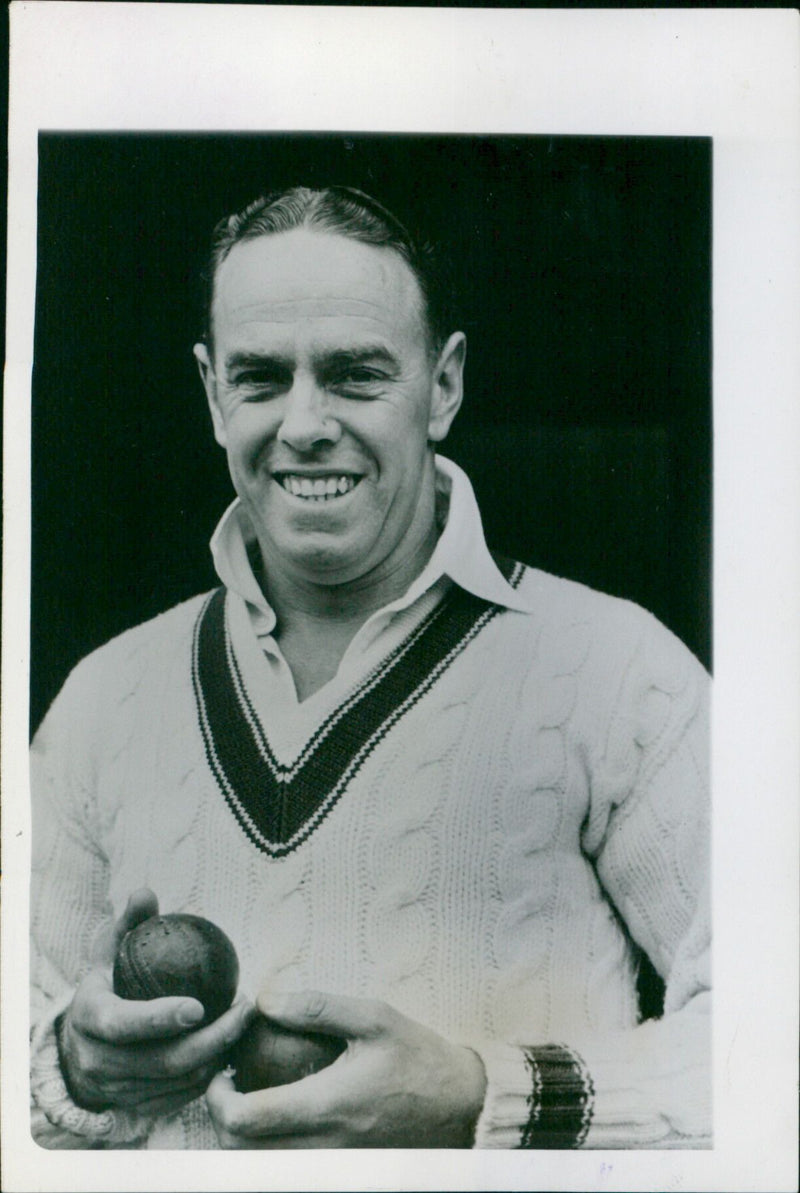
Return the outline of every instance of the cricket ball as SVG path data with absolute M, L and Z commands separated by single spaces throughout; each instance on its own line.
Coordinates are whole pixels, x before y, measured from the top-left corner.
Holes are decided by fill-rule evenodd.
M 230 1061 L 235 1068 L 234 1085 L 239 1092 L 246 1093 L 265 1088 L 288 1084 L 315 1073 L 331 1064 L 345 1049 L 346 1043 L 343 1039 L 320 1033 L 304 1033 L 293 1031 L 259 1015 L 251 1024 L 236 1044 Z
M 205 1015 L 198 1026 L 214 1021 L 232 1004 L 238 984 L 239 966 L 234 946 L 222 930 L 204 918 L 187 914 L 171 914 L 148 918 L 127 933 L 121 941 L 113 966 L 113 987 L 115 994 L 126 999 L 146 1000 L 166 996 L 181 996 L 195 998 L 203 1004 Z

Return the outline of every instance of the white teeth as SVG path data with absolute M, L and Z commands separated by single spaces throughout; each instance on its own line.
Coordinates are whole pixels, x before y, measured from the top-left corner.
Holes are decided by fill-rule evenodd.
M 307 500 L 324 501 L 335 499 L 351 491 L 358 482 L 356 477 L 345 475 L 320 478 L 301 477 L 291 474 L 284 474 L 281 479 L 284 489 L 293 495 Z

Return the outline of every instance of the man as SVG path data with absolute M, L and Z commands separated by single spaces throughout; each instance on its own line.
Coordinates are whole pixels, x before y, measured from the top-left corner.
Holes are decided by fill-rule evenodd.
M 113 640 L 76 668 L 36 737 L 34 752 L 34 1133 L 44 1145 L 261 1148 L 336 1146 L 660 1147 L 708 1145 L 708 964 L 705 674 L 665 628 L 634 606 L 489 555 L 469 482 L 455 466 L 434 454 L 461 406 L 466 338 L 446 324 L 431 262 L 389 212 L 358 191 L 296 189 L 253 205 L 218 226 L 212 254 L 207 335 L 194 349 L 218 442 L 225 449 L 237 497 L 211 541 L 221 587 Z M 120 1000 L 111 991 L 108 963 L 121 933 L 157 908 L 203 914 L 227 931 L 240 954 L 242 1000 L 213 1024 L 196 1029 L 203 1008 L 193 999 Z M 224 1065 L 231 1046 L 255 1013 L 248 999 L 285 1026 L 344 1037 L 347 1049 L 328 1069 L 288 1086 L 240 1095 Z M 645 951 L 666 982 L 665 1017 L 637 1026 L 636 947 Z

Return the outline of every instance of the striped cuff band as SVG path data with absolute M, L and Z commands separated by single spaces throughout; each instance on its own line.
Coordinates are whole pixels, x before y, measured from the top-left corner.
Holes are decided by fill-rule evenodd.
M 591 1123 L 594 1095 L 591 1079 L 581 1058 L 575 1053 L 561 1045 L 547 1045 L 522 1049 L 532 1082 L 531 1091 L 526 1100 L 529 1110 L 529 1117 L 522 1130 L 520 1148 L 569 1149 L 580 1147 L 585 1140 Z

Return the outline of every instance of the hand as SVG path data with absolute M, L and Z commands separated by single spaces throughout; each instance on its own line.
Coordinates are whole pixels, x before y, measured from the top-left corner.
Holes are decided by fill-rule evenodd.
M 208 1087 L 207 1102 L 222 1148 L 404 1147 L 472 1147 L 476 1123 L 484 1101 L 486 1079 L 481 1059 L 470 1049 L 452 1043 L 384 1003 L 306 991 L 271 1001 L 262 995 L 257 1001 L 261 1012 L 289 1028 L 333 1034 L 347 1039 L 347 1049 L 329 1068 L 291 1084 L 245 1094 L 238 1094 L 230 1077 L 220 1072 Z
M 85 1109 L 133 1108 L 155 1115 L 171 1114 L 202 1094 L 216 1071 L 224 1064 L 224 1056 L 254 1015 L 253 1007 L 240 1001 L 211 1025 L 192 1031 L 203 1015 L 202 1003 L 193 998 L 167 997 L 141 1001 L 122 999 L 113 994 L 110 963 L 124 934 L 143 920 L 159 912 L 155 895 L 145 888 L 132 895 L 123 916 L 117 921 L 107 945 L 105 963 L 90 971 L 80 984 L 62 1022 L 58 1043 L 65 1081 L 74 1101 Z

